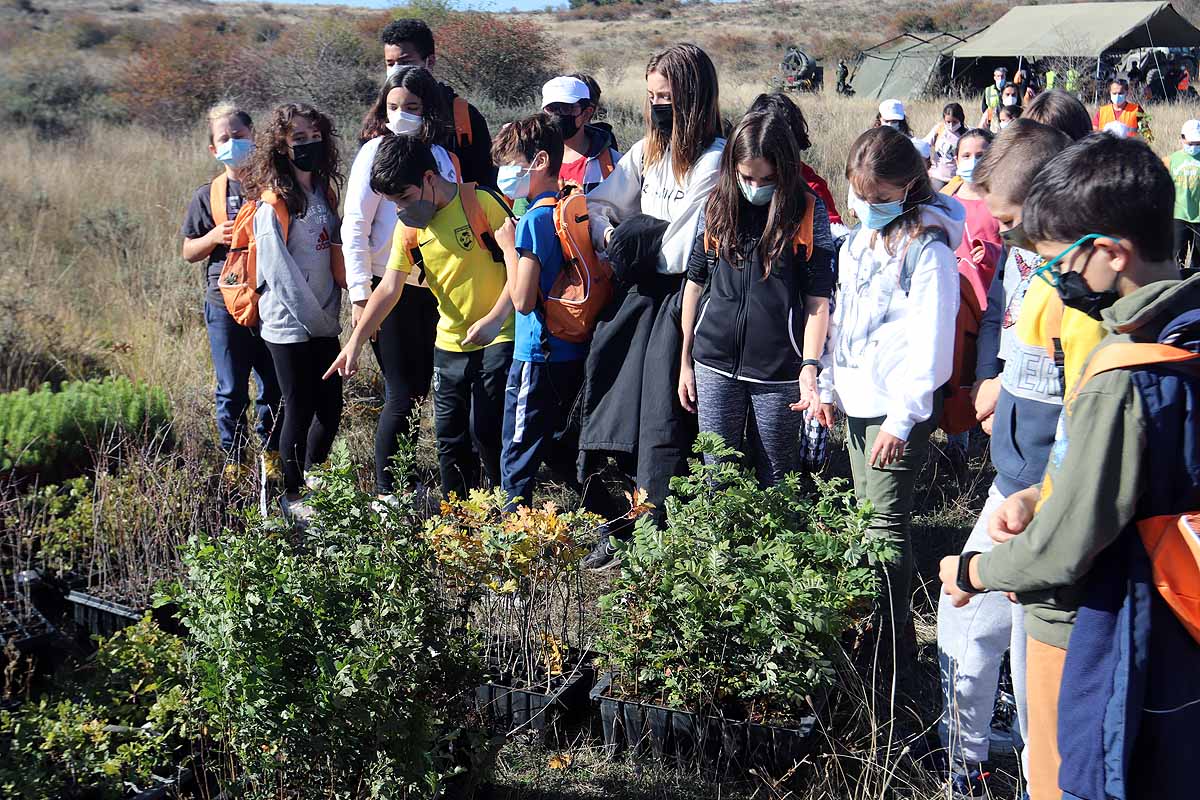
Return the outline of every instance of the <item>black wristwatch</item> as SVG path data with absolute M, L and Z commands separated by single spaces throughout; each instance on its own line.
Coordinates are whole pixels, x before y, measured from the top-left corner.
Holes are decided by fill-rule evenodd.
M 815 359 L 804 359 L 801 364 L 801 368 L 809 366 L 813 366 L 816 368 L 818 376 L 822 371 L 822 365 L 820 361 Z
M 980 554 L 978 551 L 969 551 L 963 553 L 960 557 L 956 581 L 958 588 L 962 591 L 971 594 L 978 594 L 982 592 L 974 586 L 970 578 L 970 574 L 969 569 L 972 559 Z

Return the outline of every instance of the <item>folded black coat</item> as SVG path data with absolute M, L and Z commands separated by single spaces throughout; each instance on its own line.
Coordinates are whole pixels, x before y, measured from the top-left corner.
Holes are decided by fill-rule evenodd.
M 637 487 L 645 490 L 656 510 L 655 515 L 662 522 L 670 478 L 684 470 L 696 436 L 696 419 L 679 404 L 677 392 L 681 335 L 681 304 L 684 275 L 662 275 L 655 270 L 666 223 L 640 214 L 619 225 L 610 241 L 609 254 L 615 273 L 627 290 L 617 294 L 598 322 L 588 356 L 581 398 L 581 472 L 587 453 L 621 453 L 637 455 Z

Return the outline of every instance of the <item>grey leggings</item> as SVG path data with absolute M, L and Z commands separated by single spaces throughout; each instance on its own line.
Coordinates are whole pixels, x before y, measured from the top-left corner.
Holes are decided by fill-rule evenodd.
M 749 427 L 750 442 L 748 456 L 754 465 L 759 482 L 764 485 L 773 485 L 798 466 L 799 438 L 804 419 L 804 413 L 792 411 L 788 405 L 799 401 L 799 384 L 795 381 L 784 384 L 763 384 L 732 379 L 696 363 L 695 369 L 699 431 L 719 434 L 729 446 L 743 452 L 748 414 L 752 414 Z

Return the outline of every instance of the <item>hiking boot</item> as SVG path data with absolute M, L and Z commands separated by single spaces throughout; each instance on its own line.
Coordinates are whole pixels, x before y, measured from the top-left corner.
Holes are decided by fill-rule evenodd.
M 280 497 L 280 505 L 283 516 L 286 521 L 300 529 L 306 529 L 315 515 L 315 510 L 301 498 L 290 500 L 285 495 Z
M 612 544 L 613 538 L 626 539 L 631 535 L 627 532 L 614 535 L 612 522 L 601 525 L 599 539 L 592 549 L 581 561 L 581 568 L 592 571 L 603 571 L 619 566 L 620 562 L 616 547 Z M 626 523 L 622 519 L 619 523 Z

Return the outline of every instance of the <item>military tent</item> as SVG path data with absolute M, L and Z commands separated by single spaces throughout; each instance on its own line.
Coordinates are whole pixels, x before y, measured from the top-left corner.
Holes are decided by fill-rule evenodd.
M 875 99 L 916 97 L 934 90 L 949 77 L 953 49 L 969 40 L 970 33 L 935 32 L 931 33 L 905 33 L 863 51 L 852 81 L 856 96 Z

